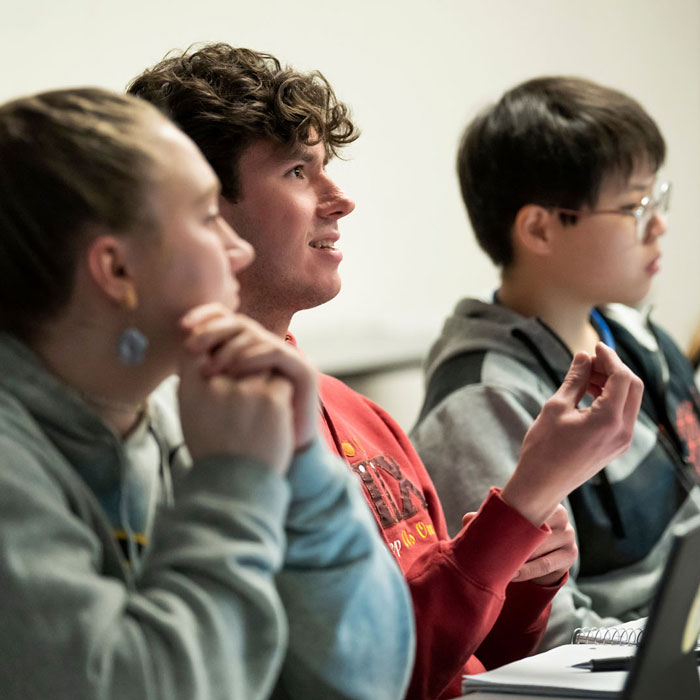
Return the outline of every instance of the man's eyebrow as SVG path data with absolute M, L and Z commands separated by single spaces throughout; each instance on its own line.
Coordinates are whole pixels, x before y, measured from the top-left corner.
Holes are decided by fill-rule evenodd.
M 312 163 L 315 159 L 313 152 L 304 144 L 298 144 L 290 149 L 286 158 L 286 160 L 291 161 L 300 160 L 306 163 Z M 326 152 L 323 162 L 324 167 L 330 160 Z
M 295 160 L 301 160 L 307 163 L 313 162 L 314 158 L 313 154 L 304 146 L 298 145 L 290 149 L 285 158 L 285 159 L 290 161 Z

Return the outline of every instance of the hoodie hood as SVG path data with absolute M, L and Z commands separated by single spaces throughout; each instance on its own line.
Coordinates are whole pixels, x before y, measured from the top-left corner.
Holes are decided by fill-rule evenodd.
M 440 336 L 430 350 L 424 365 L 427 383 L 441 364 L 462 353 L 494 351 L 515 359 L 539 375 L 544 371 L 553 383 L 558 386 L 564 378 L 572 359 L 572 353 L 555 332 L 540 319 L 533 317 L 525 317 L 500 304 L 474 298 L 465 298 L 458 303 L 453 313 L 445 322 Z M 647 315 L 618 303 L 601 307 L 602 315 L 626 328 L 639 344 L 654 354 L 658 349 L 657 337 L 649 330 Z
M 0 410 L 18 434 L 24 434 L 23 443 L 37 446 L 38 456 L 59 483 L 70 482 L 73 486 L 66 492 L 75 493 L 83 490 L 75 482 L 82 481 L 86 503 L 95 497 L 115 530 L 125 530 L 129 547 L 134 548 L 132 533 L 147 531 L 150 521 L 151 503 L 161 497 L 168 502 L 171 496 L 170 469 L 189 466 L 189 456 L 184 447 L 177 417 L 174 381 L 167 380 L 150 397 L 142 419 L 123 442 L 82 399 L 78 394 L 51 373 L 37 354 L 12 335 L 0 332 L 0 365 L 3 369 L 0 379 Z M 50 441 L 53 457 L 47 457 L 46 437 Z M 74 502 L 73 507 L 89 516 L 80 504 Z M 95 508 L 88 508 L 93 517 L 103 517 L 95 514 Z M 160 464 L 159 473 L 154 471 L 153 464 Z M 129 559 L 135 560 L 134 551 L 129 551 Z
M 0 364 L 3 368 L 0 385 L 18 400 L 56 447 L 89 485 L 97 492 L 113 488 L 118 484 L 120 468 L 114 449 L 119 443 L 118 438 L 78 395 L 47 370 L 41 360 L 31 349 L 9 334 L 0 333 Z
M 537 318 L 527 318 L 502 305 L 467 297 L 458 303 L 453 313 L 445 322 L 441 335 L 431 348 L 425 363 L 426 379 L 428 383 L 438 367 L 454 357 L 463 353 L 493 351 L 514 358 L 538 374 L 542 372 L 542 356 L 547 358 L 546 364 L 563 377 L 572 358 L 569 350 L 549 327 Z

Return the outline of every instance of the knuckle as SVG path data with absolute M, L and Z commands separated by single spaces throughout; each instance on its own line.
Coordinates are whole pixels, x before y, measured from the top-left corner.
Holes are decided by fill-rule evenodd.
M 567 569 L 574 565 L 578 557 L 578 549 L 573 543 L 572 546 L 566 548 L 562 550 L 562 554 L 563 564 Z
M 619 439 L 625 427 L 622 418 L 610 410 L 605 417 L 605 423 L 610 433 L 615 439 Z
M 557 520 L 556 521 L 561 524 L 564 525 L 565 529 L 570 526 L 568 515 L 568 511 L 566 509 L 562 504 L 558 504 L 554 512 L 554 516 Z
M 541 413 L 548 416 L 555 417 L 563 413 L 566 407 L 565 402 L 556 395 L 546 401 L 542 408 Z
M 550 561 L 550 557 L 542 557 L 532 562 L 533 568 L 534 577 L 538 577 L 543 576 L 551 572 L 553 568 Z
M 631 441 L 634 433 L 633 426 L 626 425 L 621 429 L 620 434 L 620 438 L 623 446 L 627 446 Z

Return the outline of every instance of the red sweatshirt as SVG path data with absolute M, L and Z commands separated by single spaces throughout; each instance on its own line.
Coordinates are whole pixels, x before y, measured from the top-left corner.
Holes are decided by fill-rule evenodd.
M 428 473 L 404 432 L 385 411 L 338 380 L 323 374 L 320 379 L 324 434 L 331 448 L 344 458 L 362 482 L 364 493 L 385 541 L 404 572 L 412 594 L 417 630 L 417 651 L 414 671 L 407 698 L 425 700 L 452 698 L 461 694 L 461 676 L 499 666 L 532 653 L 543 633 L 549 612 L 549 602 L 566 578 L 557 585 L 544 587 L 530 582 L 508 584 L 517 570 L 549 532 L 547 525 L 537 528 L 503 501 L 498 490 L 493 488 L 475 519 L 452 540 L 448 538 L 443 511 Z

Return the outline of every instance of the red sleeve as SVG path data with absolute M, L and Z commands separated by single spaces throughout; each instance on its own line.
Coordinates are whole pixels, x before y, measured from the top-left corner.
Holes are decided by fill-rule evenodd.
M 421 556 L 404 570 L 413 600 L 417 637 L 416 659 L 407 700 L 455 697 L 461 695 L 461 674 L 483 672 L 482 660 L 490 668 L 529 654 L 538 642 L 548 618 L 548 605 L 558 586 L 544 587 L 526 583 L 509 585 L 514 574 L 549 531 L 548 527 L 537 528 L 503 501 L 497 488 L 492 490 L 476 517 L 453 540 L 449 540 L 443 511 L 431 479 L 406 434 L 386 412 L 366 397 L 362 397 L 331 377 L 321 377 L 321 391 L 324 402 L 330 405 L 337 423 L 344 419 L 366 438 L 370 434 L 401 463 L 401 467 L 422 490 L 437 537 L 434 545 L 426 547 Z M 335 444 L 331 435 L 328 444 Z
M 509 584 L 506 590 L 506 600 L 499 616 L 487 637 L 475 653 L 486 669 L 495 668 L 530 655 L 535 652 L 544 633 L 548 621 L 552 598 L 568 578 L 568 572 L 553 586 L 542 586 L 531 582 L 515 583 Z
M 510 584 L 511 577 L 547 533 L 549 528 L 537 528 L 501 500 L 499 489 L 494 489 L 480 509 L 478 529 L 469 528 L 470 536 L 463 530 L 454 540 L 449 541 L 443 510 L 430 476 L 406 434 L 382 408 L 365 398 L 372 409 L 390 429 L 411 464 L 414 475 L 418 476 L 440 542 L 405 573 L 413 598 L 417 629 L 417 654 L 411 686 L 407 698 L 436 697 L 445 682 L 449 683 L 446 698 L 461 694 L 461 677 L 464 666 L 473 655 L 470 672 L 496 667 L 531 654 L 536 648 L 545 630 L 552 598 L 567 578 L 552 586 L 542 586 L 527 582 Z
M 530 553 L 548 533 L 548 527 L 537 528 L 503 501 L 497 489 L 492 489 L 477 516 L 454 540 L 440 543 L 434 551 L 421 558 L 406 575 L 413 599 L 417 628 L 417 644 L 416 661 L 407 700 L 434 697 L 453 697 L 460 694 L 461 678 L 466 663 L 466 672 L 479 673 L 485 666 L 493 667 L 531 653 L 540 638 L 547 620 L 549 602 L 560 586 L 543 587 L 532 584 L 509 584 L 512 577 Z

